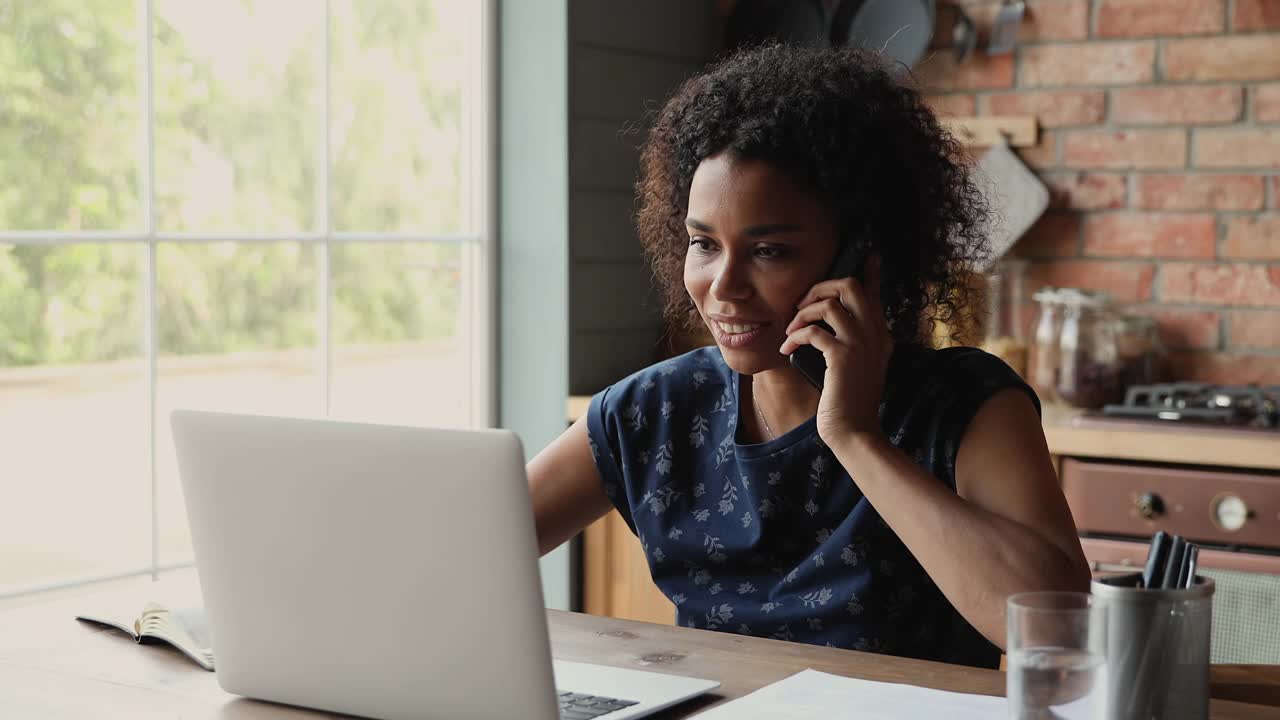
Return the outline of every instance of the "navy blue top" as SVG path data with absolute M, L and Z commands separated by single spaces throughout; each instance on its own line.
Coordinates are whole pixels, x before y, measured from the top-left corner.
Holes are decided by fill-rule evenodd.
M 595 395 L 588 413 L 589 443 L 607 495 L 642 543 L 654 582 L 676 606 L 679 625 L 993 668 L 998 665 L 999 651 L 962 618 L 819 438 L 815 417 L 768 443 L 742 444 L 738 433 L 740 376 L 727 366 L 718 348 L 708 347 L 650 366 Z M 1034 393 L 998 358 L 973 348 L 928 349 L 900 344 L 894 352 L 879 413 L 887 438 L 953 491 L 955 459 L 964 430 L 982 403 L 999 390 L 1012 387 L 1026 391 L 1040 409 Z

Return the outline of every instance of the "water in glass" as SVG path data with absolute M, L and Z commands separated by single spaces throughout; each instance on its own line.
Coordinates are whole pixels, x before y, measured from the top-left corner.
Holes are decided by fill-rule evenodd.
M 1089 720 L 1102 717 L 1104 711 L 1105 689 L 1105 660 L 1102 654 L 1079 648 L 1053 647 L 1019 648 L 1010 654 L 1008 665 L 1008 693 L 1011 717 L 1017 720 Z

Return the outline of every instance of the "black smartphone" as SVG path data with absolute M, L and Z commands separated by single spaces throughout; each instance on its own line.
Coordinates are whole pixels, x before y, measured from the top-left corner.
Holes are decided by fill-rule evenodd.
M 801 346 L 790 355 L 790 362 L 810 383 L 820 390 L 823 388 L 826 368 L 825 358 L 821 352 L 811 345 Z M 860 281 L 866 255 L 864 250 L 852 242 L 847 242 L 834 260 L 824 280 L 837 279 L 851 276 Z M 833 331 L 827 323 L 820 321 L 816 325 L 829 332 Z

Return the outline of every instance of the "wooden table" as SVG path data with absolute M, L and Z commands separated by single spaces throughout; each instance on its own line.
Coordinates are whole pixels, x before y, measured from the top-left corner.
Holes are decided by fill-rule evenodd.
M 336 716 L 239 698 L 221 691 L 213 674 L 200 669 L 183 656 L 163 646 L 137 646 L 122 635 L 85 626 L 72 620 L 75 613 L 140 595 L 136 586 L 105 595 L 69 598 L 0 612 L 0 718 L 86 718 L 264 720 Z M 999 672 L 683 628 L 548 610 L 554 654 L 559 658 L 710 678 L 724 683 L 715 694 L 653 716 L 659 720 L 684 718 L 810 667 L 831 673 L 874 680 L 903 682 L 947 690 L 996 695 L 1004 693 L 1004 675 Z M 1232 697 L 1277 696 L 1276 673 L 1236 667 L 1225 675 Z M 1280 718 L 1280 709 L 1216 699 L 1211 704 L 1212 718 Z M 1220 669 L 1215 668 L 1215 693 L 1219 686 Z

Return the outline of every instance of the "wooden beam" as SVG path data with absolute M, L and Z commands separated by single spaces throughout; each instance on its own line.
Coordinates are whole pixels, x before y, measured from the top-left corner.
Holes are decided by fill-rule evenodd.
M 1038 125 L 1035 116 L 961 116 L 940 118 L 943 126 L 965 145 L 973 147 L 983 147 L 995 144 L 1003 134 L 1006 144 L 1015 147 L 1035 146 L 1038 139 Z

